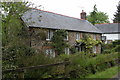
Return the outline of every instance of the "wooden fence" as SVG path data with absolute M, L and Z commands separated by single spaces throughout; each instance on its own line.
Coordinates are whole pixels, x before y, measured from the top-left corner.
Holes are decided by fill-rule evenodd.
M 12 72 L 19 72 L 18 78 L 24 78 L 24 76 L 25 70 L 29 69 L 27 70 L 36 69 L 37 69 L 45 67 L 49 67 L 53 66 L 64 65 L 65 67 L 65 71 L 66 73 L 66 68 L 68 64 L 69 66 L 70 61 L 66 59 L 67 60 L 65 60 L 62 62 L 51 64 L 39 65 L 35 66 L 25 67 L 14 69 L 10 69 L 2 71 L 3 75 L 4 74 Z
M 65 71 L 65 77 L 67 77 L 66 69 L 67 71 L 66 67 L 67 69 L 67 67 L 70 63 L 69 59 L 67 59 L 62 62 L 51 64 L 39 65 L 35 66 L 25 67 L 15 69 L 11 69 L 3 71 L 2 73 L 4 74 L 12 72 L 18 72 L 19 73 L 18 78 L 24 78 L 25 69 L 26 70 L 37 69 L 45 67 L 49 67 L 53 66 L 64 65 L 65 69 L 64 67 Z M 118 63 L 119 66 L 120 64 L 120 59 L 114 59 L 114 61 Z M 97 66 L 101 64 L 98 64 L 100 63 L 96 64 Z M 105 61 L 105 63 L 108 62 L 110 61 Z

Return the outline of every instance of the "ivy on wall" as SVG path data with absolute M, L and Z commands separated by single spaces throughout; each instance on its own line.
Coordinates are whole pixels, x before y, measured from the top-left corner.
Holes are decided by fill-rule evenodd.
M 67 37 L 67 31 L 63 30 L 56 30 L 53 34 L 53 36 L 51 40 L 52 44 L 52 47 L 53 45 L 55 52 L 56 50 L 58 55 L 64 53 L 64 49 L 70 46 L 68 44 L 66 40 L 65 42 L 65 37 Z
M 82 39 L 78 40 L 76 40 L 77 43 L 81 43 L 81 42 L 85 44 L 86 52 L 88 53 L 92 53 L 92 50 L 93 46 L 103 43 L 102 42 L 101 40 L 96 40 L 92 39 L 90 35 L 88 35 L 84 34 Z

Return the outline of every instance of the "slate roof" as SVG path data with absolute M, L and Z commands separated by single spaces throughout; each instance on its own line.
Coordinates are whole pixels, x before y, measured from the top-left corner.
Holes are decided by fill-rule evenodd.
M 120 23 L 107 23 L 105 24 L 96 24 L 95 26 L 99 29 L 104 33 L 120 33 Z
M 28 27 L 38 27 L 43 28 L 58 29 L 62 29 L 76 31 L 86 32 L 97 33 L 102 33 L 101 31 L 94 26 L 89 22 L 87 20 L 83 20 L 75 18 L 62 15 L 55 13 L 50 12 L 36 9 L 30 9 L 29 11 L 25 12 L 25 13 L 22 17 L 23 21 L 25 22 Z

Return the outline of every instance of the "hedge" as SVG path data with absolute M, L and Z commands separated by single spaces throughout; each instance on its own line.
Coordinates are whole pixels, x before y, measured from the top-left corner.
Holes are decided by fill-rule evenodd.
M 100 54 L 95 57 L 90 57 L 89 55 L 83 54 L 70 55 L 69 58 L 71 62 L 71 63 L 68 68 L 68 75 L 69 73 L 68 77 L 71 78 L 84 78 L 86 75 L 91 74 L 95 74 L 97 72 L 103 71 L 108 68 L 113 66 L 117 65 L 117 61 L 114 60 L 118 59 L 118 53 L 112 53 L 110 54 Z

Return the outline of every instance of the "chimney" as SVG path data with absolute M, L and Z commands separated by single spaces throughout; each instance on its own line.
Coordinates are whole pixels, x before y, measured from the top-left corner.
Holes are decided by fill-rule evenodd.
M 81 18 L 82 19 L 86 20 L 86 11 L 85 13 L 83 9 L 81 14 L 80 12 Z

